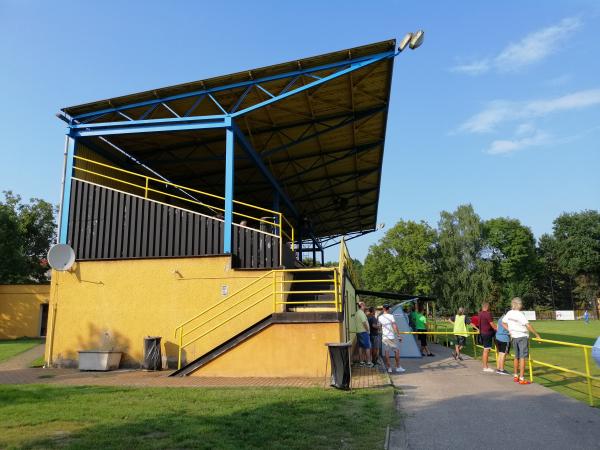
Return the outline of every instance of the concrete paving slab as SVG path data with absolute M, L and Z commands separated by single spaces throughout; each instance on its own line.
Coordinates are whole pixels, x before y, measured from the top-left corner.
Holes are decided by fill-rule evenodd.
M 402 364 L 407 370 L 404 374 L 392 375 L 392 382 L 403 392 L 397 398 L 398 411 L 403 417 L 403 425 L 390 433 L 390 449 L 533 449 L 600 449 L 600 410 L 536 384 L 520 385 L 513 382 L 512 376 L 483 373 L 480 361 L 474 360 L 456 361 L 452 357 L 449 350 L 439 346 L 432 346 L 435 357 L 416 360 L 402 360 Z

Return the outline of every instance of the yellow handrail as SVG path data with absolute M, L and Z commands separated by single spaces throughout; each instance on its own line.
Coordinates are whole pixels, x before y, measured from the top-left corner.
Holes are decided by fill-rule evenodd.
M 144 198 L 148 198 L 148 194 L 152 192 L 156 193 L 203 206 L 217 211 L 224 212 L 224 208 L 208 204 L 197 200 L 184 197 L 152 188 L 149 184 L 150 181 L 198 194 L 225 201 L 224 197 L 218 195 L 170 182 L 124 169 L 104 163 L 80 156 L 75 155 L 73 159 L 83 161 L 133 176 L 139 177 L 144 179 L 144 183 L 141 185 L 128 181 L 74 165 L 74 170 L 79 171 L 137 188 L 144 191 Z M 276 211 L 237 200 L 232 203 L 274 215 L 274 220 L 272 221 L 234 211 L 234 215 L 262 223 L 272 226 L 279 231 L 278 235 L 281 239 L 280 252 L 280 264 L 282 260 L 283 237 L 289 239 L 293 246 L 295 236 L 294 228 L 286 217 L 280 212 Z M 291 233 L 287 233 L 284 223 L 287 224 Z
M 245 286 L 239 289 L 176 327 L 175 332 L 175 337 L 178 341 L 178 369 L 181 369 L 183 348 L 197 341 L 229 321 L 272 296 L 273 306 L 272 312 L 276 314 L 278 305 L 315 304 L 333 304 L 335 310 L 339 312 L 340 304 L 337 279 L 338 275 L 336 268 L 316 268 L 314 269 L 279 269 L 268 271 Z M 226 310 L 218 313 L 187 330 L 185 327 L 227 301 L 241 294 L 245 295 L 237 302 L 239 304 L 267 289 L 270 289 L 262 298 L 242 310 L 235 313 L 225 320 L 220 322 L 210 329 L 184 343 L 183 338 L 189 335 L 230 310 Z M 332 283 L 337 287 L 333 290 L 329 289 L 294 291 L 278 290 L 277 286 L 290 282 L 309 282 Z M 282 275 L 287 272 L 316 272 L 332 271 L 334 275 L 333 280 L 285 280 Z M 333 300 L 283 301 L 283 294 L 299 294 L 334 294 Z M 250 293 L 246 293 L 252 286 L 268 277 L 272 277 L 270 283 L 254 290 Z M 278 278 L 276 274 L 283 274 Z

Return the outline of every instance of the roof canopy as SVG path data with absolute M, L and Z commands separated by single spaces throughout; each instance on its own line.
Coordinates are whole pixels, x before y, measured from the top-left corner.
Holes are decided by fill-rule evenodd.
M 376 223 L 386 125 L 395 48 L 395 39 L 267 67 L 61 109 L 70 125 L 72 137 L 123 166 L 131 163 L 117 148 L 125 152 L 175 183 L 219 194 L 224 191 L 225 127 L 235 127 L 237 139 L 235 149 L 235 199 L 271 208 L 277 184 L 285 200 L 280 207 L 298 222 L 306 216 L 315 236 L 320 238 L 372 231 Z

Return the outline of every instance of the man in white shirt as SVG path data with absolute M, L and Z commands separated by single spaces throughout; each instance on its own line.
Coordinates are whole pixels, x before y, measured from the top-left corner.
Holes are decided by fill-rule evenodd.
M 515 353 L 514 358 L 514 381 L 520 384 L 530 384 L 530 381 L 524 379 L 525 361 L 529 355 L 529 332 L 533 332 L 539 340 L 540 336 L 531 325 L 521 310 L 522 308 L 522 300 L 516 296 L 511 302 L 512 310 L 505 314 L 502 321 L 508 329 Z M 517 374 L 517 367 L 519 370 L 519 374 Z
M 383 349 L 388 372 L 392 374 L 392 370 L 390 360 L 390 351 L 395 352 L 395 360 L 396 366 L 395 370 L 398 374 L 406 370 L 400 366 L 400 351 L 399 340 L 401 340 L 399 332 L 394 316 L 389 311 L 390 307 L 387 304 L 383 306 L 383 313 L 378 318 L 378 323 L 380 324 L 382 331 L 382 337 Z

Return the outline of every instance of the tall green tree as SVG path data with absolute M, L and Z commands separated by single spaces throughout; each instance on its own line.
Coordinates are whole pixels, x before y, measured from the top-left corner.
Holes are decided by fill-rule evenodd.
M 576 283 L 574 292 L 583 307 L 597 306 L 596 300 L 600 295 L 600 211 L 587 210 L 582 212 L 572 213 L 564 213 L 554 220 L 554 236 L 556 240 L 556 248 L 557 260 L 560 270 L 571 277 Z
M 444 312 L 451 312 L 462 306 L 471 311 L 476 311 L 481 303 L 489 298 L 492 291 L 492 262 L 484 257 L 485 244 L 483 223 L 470 204 L 460 206 L 453 212 L 441 211 L 439 224 L 435 263 L 435 287 L 438 303 Z
M 535 300 L 536 294 L 535 284 L 538 267 L 534 236 L 530 229 L 515 219 L 505 218 L 488 219 L 484 224 L 484 233 L 487 256 L 492 263 L 492 275 L 494 282 L 494 291 L 497 297 L 497 307 L 505 309 L 510 305 L 510 300 L 517 296 L 522 297 L 529 305 Z
M 0 258 L 0 283 L 26 283 L 47 281 L 46 274 L 48 270 L 46 255 L 49 248 L 56 236 L 55 209 L 50 203 L 40 199 L 31 199 L 29 203 L 23 203 L 20 197 L 7 190 L 4 194 L 4 200 L 0 202 L 0 254 L 4 257 Z
M 536 287 L 537 291 L 536 306 L 540 306 L 555 310 L 566 309 L 572 308 L 571 280 L 568 274 L 564 273 L 561 269 L 558 259 L 557 239 L 553 235 L 545 234 L 540 237 L 536 250 L 539 269 L 536 275 Z
M 393 291 L 402 293 L 426 295 L 432 293 L 433 279 L 433 256 L 436 240 L 436 232 L 427 223 L 400 220 L 393 228 L 389 229 L 377 244 L 370 247 L 362 272 L 362 279 L 367 289 L 382 291 Z

